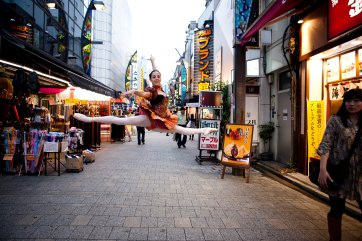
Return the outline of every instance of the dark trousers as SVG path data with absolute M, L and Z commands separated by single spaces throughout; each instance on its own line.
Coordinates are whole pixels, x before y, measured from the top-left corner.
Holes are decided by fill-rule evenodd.
M 345 211 L 345 206 L 346 200 L 342 198 L 335 197 L 329 196 L 331 209 L 327 216 L 329 216 L 333 218 L 341 218 L 343 214 Z M 361 210 L 362 212 L 362 201 L 357 201 Z
M 137 136 L 138 144 L 141 144 L 141 141 L 144 145 L 145 141 L 145 128 L 143 127 L 138 127 L 137 125 Z
M 175 138 L 177 142 L 178 147 L 179 147 L 186 144 L 187 138 L 187 136 L 185 135 L 182 136 L 181 134 L 177 133 L 176 134 L 176 138 Z M 186 125 L 180 125 L 178 126 L 186 127 Z

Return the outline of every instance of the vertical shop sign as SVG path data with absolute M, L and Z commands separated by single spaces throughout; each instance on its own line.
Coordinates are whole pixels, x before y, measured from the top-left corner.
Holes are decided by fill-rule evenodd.
M 316 151 L 322 139 L 325 128 L 325 121 L 324 102 L 322 101 L 307 101 L 307 115 L 308 137 L 308 161 L 309 159 L 317 154 Z
M 132 68 L 132 64 L 137 62 L 137 51 L 135 51 L 133 55 L 131 57 L 128 63 L 127 70 L 126 68 L 125 81 L 125 90 L 127 91 L 131 89 L 131 80 L 133 71 Z
M 215 132 L 211 133 L 207 135 L 202 134 L 200 135 L 199 144 L 199 149 L 202 150 L 218 150 L 219 148 L 219 144 L 220 124 L 220 120 L 208 120 L 202 119 L 201 122 L 201 128 L 206 128 L 206 127 L 219 129 Z
M 234 27 L 234 43 L 236 44 L 240 44 L 244 35 L 246 31 L 257 18 L 259 14 L 259 1 L 257 0 L 235 0 L 235 10 L 234 17 L 235 23 L 234 21 L 235 26 Z M 258 47 L 259 45 L 259 34 L 258 32 L 246 42 L 245 46 L 254 47 Z
M 213 25 L 210 23 L 209 27 L 195 32 L 195 38 L 194 45 L 195 53 L 194 70 L 195 68 L 194 75 L 194 80 L 198 87 L 198 92 L 202 90 L 209 90 L 210 81 L 213 80 L 213 63 L 214 59 L 213 52 Z
M 83 69 L 86 74 L 90 76 L 91 72 L 91 46 L 92 26 L 92 8 L 88 7 L 84 20 L 83 24 L 81 40 L 82 51 L 82 55 Z
M 329 0 L 328 3 L 328 41 L 356 27 L 362 25 L 362 4 L 361 0 L 348 0 L 341 1 L 333 0 Z

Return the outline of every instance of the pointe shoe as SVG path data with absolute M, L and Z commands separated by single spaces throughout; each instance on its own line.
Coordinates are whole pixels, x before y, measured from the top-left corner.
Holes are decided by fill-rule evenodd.
M 211 133 L 216 132 L 219 130 L 215 128 L 203 128 L 203 134 L 206 135 L 210 134 Z
M 93 118 L 85 116 L 85 115 L 78 113 L 74 113 L 73 117 L 78 120 L 84 122 L 88 123 L 92 122 L 92 120 Z

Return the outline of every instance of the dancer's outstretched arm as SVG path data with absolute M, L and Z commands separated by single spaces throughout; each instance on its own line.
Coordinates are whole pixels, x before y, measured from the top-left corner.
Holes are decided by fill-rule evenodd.
M 155 60 L 154 55 L 153 57 L 151 54 L 150 59 L 152 66 L 152 70 L 158 70 L 155 63 Z

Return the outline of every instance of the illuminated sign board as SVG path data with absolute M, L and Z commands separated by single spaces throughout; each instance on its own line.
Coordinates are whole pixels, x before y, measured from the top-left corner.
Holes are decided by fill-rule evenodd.
M 195 57 L 194 64 L 194 82 L 196 82 L 198 87 L 198 91 L 203 90 L 209 90 L 209 84 L 213 79 L 213 66 L 214 62 L 213 45 L 213 27 L 211 24 L 210 27 L 195 32 L 195 36 L 194 47 L 195 51 L 194 55 Z
M 328 3 L 328 41 L 362 24 L 362 5 L 360 0 L 338 1 L 333 0 L 329 0 Z

